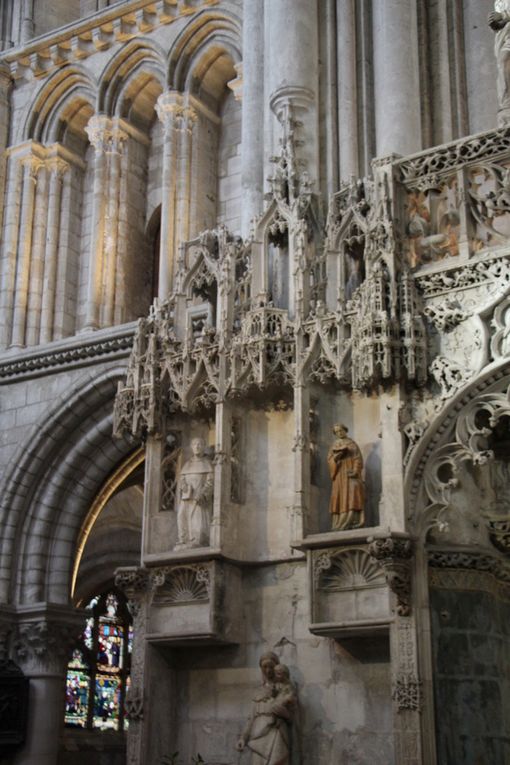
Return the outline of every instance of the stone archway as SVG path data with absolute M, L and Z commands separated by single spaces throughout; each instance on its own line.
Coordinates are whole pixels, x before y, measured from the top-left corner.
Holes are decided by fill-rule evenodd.
M 469 385 L 463 388 L 437 415 L 418 442 L 408 464 L 406 485 L 409 526 L 416 541 L 415 592 L 420 677 L 425 697 L 424 719 L 430 745 L 438 762 L 484 761 L 487 756 L 494 765 L 505 765 L 505 748 L 510 745 L 503 723 L 508 696 L 509 679 L 507 672 L 509 649 L 505 625 L 510 617 L 510 567 L 508 556 L 510 509 L 497 501 L 494 477 L 501 474 L 498 463 L 503 462 L 505 476 L 510 458 L 506 443 L 502 450 L 496 442 L 497 430 L 510 428 L 510 368 L 507 360 L 493 365 Z
M 126 439 L 112 440 L 113 401 L 118 381 L 124 376 L 124 368 L 112 368 L 95 377 L 88 372 L 69 395 L 62 396 L 42 423 L 38 424 L 13 459 L 3 487 L 0 563 L 1 580 L 0 597 L 0 631 L 5 642 L 9 638 L 14 657 L 30 679 L 30 701 L 31 711 L 26 745 L 15 761 L 24 765 L 55 765 L 62 721 L 63 687 L 68 649 L 83 627 L 83 613 L 73 607 L 71 601 L 71 581 L 75 548 L 80 530 L 95 496 L 109 475 L 136 447 Z

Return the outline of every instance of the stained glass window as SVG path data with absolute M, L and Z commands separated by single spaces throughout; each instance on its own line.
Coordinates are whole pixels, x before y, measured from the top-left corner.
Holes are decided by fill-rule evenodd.
M 85 629 L 73 651 L 67 669 L 65 723 L 67 727 L 120 731 L 126 729 L 128 724 L 124 714 L 124 704 L 129 682 L 129 675 L 133 636 L 131 621 L 124 596 L 113 589 L 91 599 L 87 607 L 91 614 L 87 621 Z

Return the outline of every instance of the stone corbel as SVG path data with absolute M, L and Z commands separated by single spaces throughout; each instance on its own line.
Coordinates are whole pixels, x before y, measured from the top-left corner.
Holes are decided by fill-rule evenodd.
M 411 574 L 411 566 L 414 548 L 413 542 L 409 539 L 388 537 L 379 539 L 371 538 L 368 550 L 371 557 L 375 559 L 383 569 L 388 585 L 397 598 L 397 613 L 401 616 L 409 616 L 411 612 L 411 591 L 412 587 Z
M 149 586 L 149 574 L 146 568 L 132 567 L 118 568 L 115 573 L 115 584 L 126 596 L 128 600 L 128 608 L 135 622 L 141 613 L 142 599 Z

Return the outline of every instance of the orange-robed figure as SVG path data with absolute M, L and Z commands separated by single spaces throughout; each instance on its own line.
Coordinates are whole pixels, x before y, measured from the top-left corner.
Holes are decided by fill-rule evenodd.
M 359 447 L 347 434 L 348 430 L 344 424 L 338 424 L 333 427 L 333 432 L 336 437 L 328 453 L 327 461 L 332 484 L 332 488 L 329 509 L 332 521 L 332 530 L 344 530 L 362 527 L 365 523 L 364 512 L 364 485 L 362 477 L 363 459 Z

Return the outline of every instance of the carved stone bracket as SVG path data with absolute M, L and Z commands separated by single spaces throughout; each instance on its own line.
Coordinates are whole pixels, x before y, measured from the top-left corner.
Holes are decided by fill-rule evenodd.
M 128 608 L 135 622 L 141 614 L 142 600 L 144 594 L 147 590 L 149 585 L 149 573 L 147 569 L 135 567 L 117 569 L 115 576 L 115 585 L 124 592 L 128 600 Z
M 397 613 L 401 616 L 409 616 L 411 612 L 411 561 L 414 549 L 413 542 L 409 539 L 400 539 L 392 537 L 371 540 L 368 549 L 370 556 L 376 560 L 383 569 L 388 585 L 397 598 Z
M 144 704 L 143 693 L 139 690 L 132 688 L 126 696 L 125 705 L 125 717 L 131 722 L 143 720 L 143 711 Z

